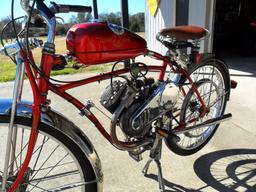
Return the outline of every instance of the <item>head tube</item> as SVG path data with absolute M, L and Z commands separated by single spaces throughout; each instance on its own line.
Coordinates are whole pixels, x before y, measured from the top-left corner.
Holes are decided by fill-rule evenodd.
M 49 27 L 48 34 L 47 44 L 48 43 L 54 43 L 55 35 L 56 25 L 56 21 L 55 14 L 47 7 L 43 1 L 44 0 L 36 0 L 37 6 L 38 11 L 39 9 L 39 14 L 45 21 Z

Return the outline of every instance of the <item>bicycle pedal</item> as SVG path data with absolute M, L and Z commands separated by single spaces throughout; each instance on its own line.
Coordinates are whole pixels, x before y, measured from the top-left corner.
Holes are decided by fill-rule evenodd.
M 143 159 L 141 154 L 137 155 L 136 155 L 131 152 L 129 152 L 129 156 L 133 159 L 138 162 L 142 160 Z

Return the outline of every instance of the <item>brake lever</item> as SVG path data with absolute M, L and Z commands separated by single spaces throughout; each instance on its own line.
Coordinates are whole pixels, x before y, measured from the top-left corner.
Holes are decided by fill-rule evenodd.
M 63 18 L 58 16 L 58 17 L 55 18 L 58 19 L 62 21 L 63 24 L 65 22 Z
M 53 13 L 58 13 L 59 9 L 59 8 L 58 4 L 52 1 L 49 3 L 51 4 L 50 9 Z

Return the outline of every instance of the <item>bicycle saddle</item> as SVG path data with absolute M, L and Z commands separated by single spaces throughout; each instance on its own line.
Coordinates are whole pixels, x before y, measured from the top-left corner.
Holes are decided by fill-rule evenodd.
M 194 40 L 199 39 L 206 36 L 209 32 L 205 29 L 201 27 L 195 26 L 176 26 L 178 27 L 166 28 L 162 29 L 159 34 L 163 36 L 167 36 L 171 38 L 175 38 L 176 40 L 185 41 L 190 40 Z

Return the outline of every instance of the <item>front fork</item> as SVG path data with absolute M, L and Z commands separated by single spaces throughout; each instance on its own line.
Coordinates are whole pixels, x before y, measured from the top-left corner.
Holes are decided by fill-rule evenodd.
M 21 101 L 22 92 L 24 79 L 24 62 L 22 61 L 20 56 L 18 56 L 17 59 L 16 76 L 14 84 L 13 97 L 12 102 L 12 106 L 10 114 L 10 121 L 8 129 L 7 142 L 4 165 L 4 169 L 2 179 L 2 191 L 4 192 L 6 191 L 6 187 L 8 176 L 13 174 L 14 173 L 15 155 L 17 136 L 17 127 L 14 123 L 17 103 Z

